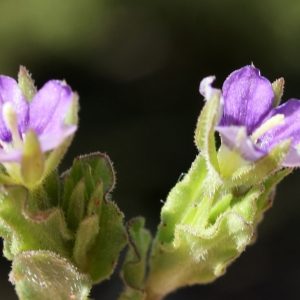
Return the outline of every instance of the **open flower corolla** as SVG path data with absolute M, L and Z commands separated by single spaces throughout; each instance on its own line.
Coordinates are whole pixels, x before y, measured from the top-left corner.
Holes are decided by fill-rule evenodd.
M 291 140 L 291 146 L 286 156 L 281 165 L 285 167 L 295 167 L 300 166 L 300 152 L 298 148 L 300 141 L 300 100 L 295 99 L 291 99 L 278 107 L 274 107 L 275 98 L 273 87 L 269 80 L 261 76 L 259 70 L 253 66 L 246 66 L 229 74 L 222 87 L 219 124 L 214 129 L 220 133 L 222 141 L 229 149 L 240 154 L 243 159 L 247 161 L 253 162 L 258 160 L 269 153 L 279 142 L 286 140 Z M 200 92 L 208 101 L 218 90 L 210 86 L 215 77 L 211 76 L 203 79 L 200 85 Z
M 0 162 L 19 162 L 21 159 L 23 146 L 26 138 L 26 134 L 30 129 L 34 132 L 38 139 L 42 151 L 46 152 L 59 146 L 65 139 L 76 131 L 76 125 L 66 125 L 65 119 L 73 101 L 74 94 L 69 86 L 63 81 L 52 80 L 47 82 L 35 95 L 30 103 L 24 96 L 16 81 L 12 78 L 5 76 L 0 76 Z

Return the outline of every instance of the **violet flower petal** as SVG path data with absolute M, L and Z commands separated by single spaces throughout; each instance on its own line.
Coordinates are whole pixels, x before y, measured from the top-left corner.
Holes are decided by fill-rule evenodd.
M 61 128 L 55 132 L 55 134 L 52 133 L 48 134 L 43 134 L 38 137 L 42 151 L 45 152 L 53 149 L 57 147 L 64 142 L 65 139 L 72 134 L 77 130 L 77 126 L 73 125 L 71 126 L 61 126 Z
M 54 135 L 60 131 L 64 120 L 70 107 L 73 97 L 73 93 L 70 87 L 61 81 L 51 80 L 44 85 L 38 92 L 33 99 L 30 105 L 30 127 L 34 129 L 38 136 L 39 135 L 43 134 Z
M 266 115 L 272 107 L 274 95 L 271 83 L 265 78 L 260 75 L 260 71 L 252 66 L 247 66 L 231 73 L 224 83 L 222 88 L 224 100 L 224 114 L 220 125 L 237 125 L 246 126 L 248 135 L 252 133 L 256 126 Z
M 200 82 L 200 84 L 199 91 L 201 95 L 203 95 L 207 101 L 208 100 L 210 99 L 217 93 L 221 91 L 218 89 L 213 88 L 211 85 L 215 79 L 215 76 L 210 76 L 205 78 Z
M 258 142 L 263 149 L 269 149 L 276 145 L 280 141 L 287 139 L 292 139 L 292 146 L 297 146 L 300 142 L 300 100 L 290 99 L 289 101 L 276 108 L 271 111 L 262 123 L 266 121 L 277 114 L 284 114 L 284 123 L 276 126 L 268 130 L 265 134 L 261 136 Z
M 9 151 L 3 150 L 5 149 L 0 149 L 0 161 L 1 163 L 10 162 L 19 162 L 21 161 L 22 151 L 21 149 L 10 149 Z
M 281 165 L 284 167 L 299 167 L 300 165 L 300 150 L 296 149 L 292 147 L 291 147 L 285 159 Z
M 29 105 L 18 86 L 17 82 L 12 78 L 5 76 L 0 75 L 0 140 L 6 142 L 10 142 L 12 137 L 10 132 L 7 128 L 2 115 L 2 107 L 5 102 L 9 102 L 12 104 L 18 119 L 18 126 L 20 134 L 24 133 L 27 127 L 29 119 Z
M 215 128 L 220 134 L 222 138 L 222 142 L 230 149 L 238 152 L 245 160 L 250 161 L 255 161 L 261 158 L 268 152 L 255 146 L 253 142 L 247 134 L 246 127 L 244 126 L 216 126 Z

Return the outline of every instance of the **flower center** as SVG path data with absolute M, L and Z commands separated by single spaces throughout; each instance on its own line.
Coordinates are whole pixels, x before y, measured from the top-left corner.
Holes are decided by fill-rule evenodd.
M 274 127 L 278 125 L 280 125 L 284 123 L 284 115 L 282 114 L 277 114 L 268 120 L 264 123 L 258 128 L 254 131 L 250 138 L 255 143 L 257 143 L 257 140 L 264 134 L 269 130 Z
M 8 102 L 7 102 L 3 104 L 2 113 L 4 121 L 12 136 L 12 141 L 10 142 L 5 142 L 0 140 L 0 143 L 4 150 L 5 149 L 18 148 L 22 148 L 23 144 L 23 142 L 20 136 L 18 128 L 18 120 L 17 115 L 14 109 L 12 104 Z

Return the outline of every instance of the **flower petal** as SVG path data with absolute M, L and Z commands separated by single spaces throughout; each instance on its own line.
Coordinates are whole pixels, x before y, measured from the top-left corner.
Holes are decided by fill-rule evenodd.
M 205 78 L 200 82 L 200 84 L 199 91 L 201 95 L 205 97 L 206 100 L 210 100 L 214 95 L 216 93 L 220 92 L 220 90 L 214 88 L 213 89 L 211 85 L 215 79 L 215 76 L 210 76 Z
M 300 101 L 296 99 L 290 99 L 289 101 L 274 109 L 270 112 L 263 122 L 278 114 L 284 114 L 284 120 L 283 124 L 280 124 L 268 130 L 265 134 L 261 136 L 258 142 L 262 148 L 267 149 L 271 148 L 279 142 L 279 141 L 287 139 L 292 139 L 292 146 L 297 146 L 300 142 Z
M 25 132 L 29 119 L 29 107 L 27 102 L 21 91 L 18 86 L 17 82 L 12 78 L 5 76 L 0 76 L 0 139 L 5 142 L 11 142 L 11 133 L 7 128 L 2 115 L 2 107 L 5 102 L 9 102 L 12 104 L 18 119 L 18 127 L 21 134 Z
M 255 146 L 251 139 L 248 137 L 245 126 L 216 126 L 215 129 L 221 134 L 222 140 L 228 148 L 239 153 L 245 160 L 250 161 L 256 161 L 268 153 L 268 152 Z
M 70 107 L 72 101 L 73 95 L 71 88 L 61 81 L 51 80 L 44 85 L 38 92 L 33 99 L 30 105 L 30 127 L 33 128 L 38 135 L 43 134 L 54 135 L 61 130 L 65 118 Z
M 20 162 L 21 160 L 22 150 L 20 149 L 10 149 L 9 151 L 3 150 L 5 149 L 0 149 L 0 161 L 1 163 L 10 162 Z
M 56 130 L 55 134 L 50 134 L 46 133 L 39 136 L 39 140 L 41 147 L 42 151 L 45 152 L 53 149 L 59 146 L 66 138 L 72 134 L 77 130 L 77 126 L 73 125 L 74 126 L 66 126 L 62 127 L 58 130 Z
M 224 100 L 224 114 L 220 125 L 228 126 L 233 125 L 242 126 L 246 126 L 248 135 L 252 133 L 256 126 L 266 115 L 272 107 L 274 95 L 271 83 L 264 77 L 260 76 L 260 71 L 252 66 L 247 66 L 231 73 L 224 83 L 222 88 Z
M 292 147 L 290 147 L 289 151 L 283 163 L 282 162 L 282 166 L 287 167 L 299 167 L 300 165 L 300 150 L 298 150 Z

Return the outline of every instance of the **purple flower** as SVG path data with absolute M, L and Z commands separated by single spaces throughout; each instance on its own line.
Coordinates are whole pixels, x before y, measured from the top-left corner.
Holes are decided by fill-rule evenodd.
M 0 76 L 0 162 L 20 162 L 22 155 L 22 151 L 24 140 L 26 133 L 30 128 L 34 131 L 38 138 L 42 151 L 46 152 L 55 148 L 64 142 L 65 139 L 76 131 L 77 126 L 73 125 L 66 125 L 65 119 L 73 101 L 74 95 L 70 87 L 62 81 L 51 80 L 44 85 L 36 94 L 30 103 L 26 99 L 22 93 L 16 81 L 12 78 L 5 76 Z
M 284 140 L 291 140 L 291 147 L 282 165 L 288 167 L 293 167 L 300 166 L 300 152 L 297 148 L 300 142 L 300 100 L 292 99 L 278 107 L 273 108 L 274 98 L 274 92 L 271 84 L 268 80 L 260 75 L 260 71 L 253 66 L 246 66 L 230 74 L 223 84 L 222 93 L 222 108 L 223 112 L 218 125 L 215 129 L 219 132 L 222 138 L 222 142 L 230 149 L 239 152 L 242 157 L 248 161 L 255 161 L 268 154 L 269 151 L 280 142 Z M 210 86 L 214 78 L 209 76 L 203 80 L 200 85 L 200 92 L 209 100 L 216 90 Z

